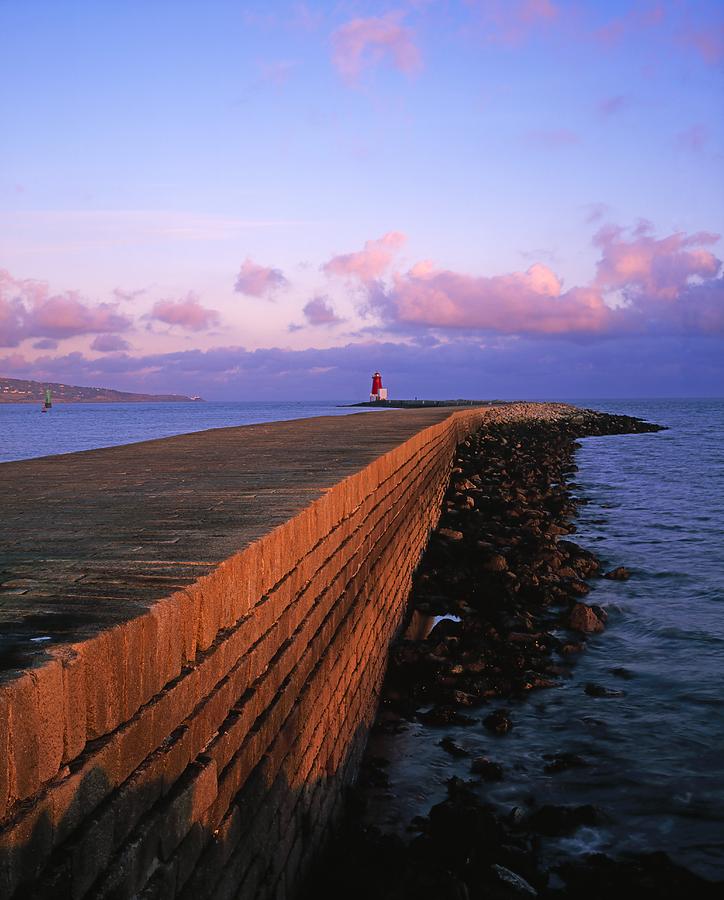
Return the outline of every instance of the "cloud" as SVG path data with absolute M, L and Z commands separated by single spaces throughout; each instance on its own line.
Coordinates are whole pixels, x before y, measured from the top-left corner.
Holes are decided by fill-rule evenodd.
M 720 15 L 718 19 L 715 19 L 706 24 L 692 25 L 687 26 L 680 37 L 681 42 L 695 51 L 705 63 L 712 65 L 718 65 L 724 58 L 724 24 Z
M 724 356 L 721 341 L 708 337 L 624 337 L 608 343 L 577 343 L 556 338 L 499 338 L 481 340 L 479 336 L 462 335 L 451 341 L 362 341 L 324 349 L 291 350 L 271 347 L 253 351 L 237 346 L 148 355 L 110 354 L 91 359 L 77 353 L 31 361 L 16 353 L 0 358 L 0 371 L 9 375 L 75 384 L 107 385 L 121 390 L 199 394 L 209 399 L 317 399 L 351 402 L 368 396 L 370 373 L 379 368 L 395 397 L 542 398 L 573 398 L 663 396 L 721 396 L 724 389 Z
M 600 248 L 601 256 L 597 264 L 595 286 L 605 290 L 625 289 L 629 298 L 639 296 L 654 300 L 674 301 L 693 278 L 713 278 L 718 274 L 721 263 L 712 253 L 701 248 L 717 242 L 719 235 L 702 232 L 687 236 L 680 232 L 659 240 L 646 233 L 649 224 L 643 223 L 634 232 L 633 239 L 627 239 L 624 230 L 615 226 L 605 226 L 594 235 L 594 245 Z
M 337 70 L 346 81 L 352 83 L 356 81 L 364 69 L 375 67 L 384 59 L 390 59 L 395 68 L 410 76 L 421 68 L 421 55 L 415 43 L 412 30 L 400 23 L 404 15 L 399 12 L 392 12 L 380 17 L 356 18 L 343 25 L 332 34 L 332 61 Z
M 256 297 L 265 297 L 269 300 L 276 291 L 287 287 L 289 282 L 280 269 L 266 267 L 253 262 L 248 256 L 241 267 L 233 289 L 237 292 Z
M 115 299 L 120 302 L 129 302 L 146 293 L 147 288 L 143 288 L 134 290 L 126 290 L 119 288 L 114 288 L 112 292 Z
M 579 135 L 569 129 L 561 128 L 559 129 L 546 129 L 529 131 L 525 136 L 528 143 L 540 146 L 553 148 L 581 143 Z
M 42 337 L 57 340 L 84 334 L 122 332 L 132 327 L 131 319 L 117 312 L 118 303 L 89 304 L 77 291 L 70 291 L 60 294 L 51 294 L 48 284 L 41 281 L 16 279 L 8 271 L 0 270 L 0 346 L 17 346 L 22 340 L 32 337 Z
M 388 232 L 379 239 L 367 241 L 363 250 L 351 253 L 334 256 L 323 267 L 323 271 L 328 275 L 335 275 L 345 277 L 354 277 L 365 283 L 380 277 L 386 272 L 398 250 L 402 247 L 406 240 L 406 236 L 399 232 Z
M 570 338 L 610 337 L 631 334 L 724 334 L 724 282 L 720 276 L 721 261 L 705 247 L 718 241 L 718 235 L 701 232 L 690 235 L 679 233 L 658 239 L 651 234 L 651 224 L 642 220 L 630 233 L 616 226 L 606 225 L 595 234 L 593 242 L 600 252 L 594 279 L 588 284 L 564 290 L 561 280 L 551 268 L 539 262 L 524 271 L 491 276 L 478 276 L 437 268 L 427 260 L 414 265 L 406 272 L 395 271 L 385 282 L 374 279 L 386 270 L 380 264 L 368 272 L 354 254 L 336 258 L 342 271 L 357 274 L 365 286 L 368 308 L 378 314 L 382 327 L 409 334 L 428 328 L 448 333 L 465 329 L 502 335 L 559 336 Z
M 587 210 L 586 215 L 584 220 L 586 224 L 592 224 L 601 220 L 609 210 L 609 206 L 602 202 L 595 202 L 586 205 L 585 208 Z
M 110 334 L 104 334 L 96 337 L 90 345 L 91 349 L 101 352 L 116 352 L 128 350 L 131 346 L 128 341 L 118 335 Z M 39 346 L 36 343 L 35 347 Z
M 472 276 L 445 270 L 421 270 L 418 266 L 403 274 L 394 274 L 392 288 L 382 298 L 383 313 L 403 325 L 422 325 L 438 328 L 471 329 L 491 331 L 501 334 L 578 334 L 597 333 L 604 329 L 611 311 L 595 291 L 578 288 L 561 295 L 561 282 L 552 270 L 538 262 L 525 271 L 490 277 Z
M 337 324 L 343 321 L 336 313 L 329 299 L 323 296 L 316 296 L 304 306 L 303 311 L 305 317 L 310 325 L 330 325 Z
M 42 339 L 37 341 L 32 344 L 34 349 L 47 349 L 53 350 L 58 348 L 59 342 L 55 340 L 47 338 Z
M 470 0 L 470 4 L 477 11 L 487 39 L 492 42 L 512 47 L 521 44 L 537 31 L 550 25 L 558 19 L 560 11 L 558 5 L 550 0 Z
M 677 146 L 684 149 L 696 152 L 703 150 L 709 138 L 709 133 L 707 128 L 701 124 L 695 124 L 677 134 L 676 139 Z
M 185 298 L 176 301 L 168 299 L 159 301 L 154 304 L 148 318 L 156 320 L 191 331 L 198 332 L 219 325 L 219 314 L 217 310 L 203 307 L 198 298 L 193 292 L 189 292 Z
M 617 95 L 605 98 L 598 103 L 598 110 L 603 116 L 608 117 L 617 113 L 630 105 L 630 98 L 625 95 Z

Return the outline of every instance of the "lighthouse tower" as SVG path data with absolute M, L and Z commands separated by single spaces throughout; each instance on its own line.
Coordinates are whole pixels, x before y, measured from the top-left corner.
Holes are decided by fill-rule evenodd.
M 387 389 L 382 386 L 382 377 L 379 372 L 375 372 L 372 378 L 372 386 L 370 394 L 370 402 L 377 402 L 383 400 L 387 400 L 388 396 Z

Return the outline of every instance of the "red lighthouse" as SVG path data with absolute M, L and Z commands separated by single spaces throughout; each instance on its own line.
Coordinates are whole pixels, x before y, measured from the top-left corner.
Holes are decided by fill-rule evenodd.
M 387 399 L 387 389 L 382 386 L 382 377 L 380 372 L 375 372 L 372 378 L 372 386 L 370 394 L 370 401 L 374 402 Z

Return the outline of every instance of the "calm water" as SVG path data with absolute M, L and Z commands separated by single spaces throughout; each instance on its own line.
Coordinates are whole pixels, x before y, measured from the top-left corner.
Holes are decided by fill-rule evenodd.
M 326 415 L 342 415 L 365 410 L 337 408 L 334 401 L 321 402 L 216 402 L 55 404 L 50 412 L 42 415 L 39 403 L 25 404 L 0 404 L 0 462 L 131 443 L 213 428 Z
M 596 803 L 608 817 L 604 825 L 546 845 L 551 861 L 561 854 L 598 850 L 614 854 L 631 850 L 664 849 L 680 862 L 709 877 L 724 877 L 724 454 L 724 401 L 578 401 L 581 405 L 638 416 L 670 426 L 670 431 L 646 435 L 587 438 L 578 454 L 580 492 L 591 501 L 581 509 L 576 540 L 597 552 L 609 566 L 625 565 L 634 573 L 628 582 L 597 581 L 588 599 L 609 609 L 607 632 L 590 640 L 571 677 L 561 687 L 540 692 L 512 708 L 515 727 L 504 739 L 491 736 L 480 726 L 449 732 L 475 755 L 488 755 L 505 764 L 507 780 L 486 790 L 486 796 L 506 809 L 531 803 Z M 57 405 L 47 416 L 39 413 L 37 405 L 0 406 L 0 461 L 137 441 L 214 427 L 350 412 L 328 403 L 230 403 Z M 441 735 L 416 723 L 379 750 L 395 758 L 389 770 L 391 789 L 381 793 L 375 817 L 402 834 L 413 815 L 423 814 L 445 794 L 445 780 L 453 774 L 469 778 L 468 762 L 454 760 L 436 745 Z M 544 753 L 577 752 L 590 762 L 589 768 L 549 775 L 543 772 Z M 623 699 L 590 698 L 582 692 L 587 681 L 626 691 Z M 611 672 L 618 666 L 630 671 L 626 681 Z
M 423 814 L 445 795 L 445 780 L 453 774 L 469 779 L 469 761 L 455 761 L 436 744 L 447 732 L 475 755 L 487 755 L 505 765 L 506 780 L 483 789 L 486 797 L 503 809 L 528 808 L 531 803 L 596 804 L 608 818 L 604 825 L 544 845 L 549 861 L 571 853 L 599 851 L 614 855 L 628 851 L 664 850 L 705 877 L 724 877 L 724 483 L 724 401 L 579 401 L 580 405 L 635 415 L 670 426 L 670 430 L 656 434 L 586 438 L 577 456 L 579 492 L 592 501 L 581 509 L 575 540 L 596 552 L 608 566 L 625 565 L 633 572 L 629 582 L 597 581 L 587 601 L 607 607 L 610 616 L 606 633 L 590 639 L 569 680 L 560 687 L 537 693 L 510 708 L 515 726 L 505 738 L 491 736 L 480 726 L 432 731 L 416 723 L 394 738 L 378 738 L 374 751 L 395 759 L 387 771 L 392 786 L 377 797 L 373 816 L 402 834 L 412 815 Z M 575 752 L 589 761 L 590 767 L 551 775 L 544 772 L 544 753 Z M 626 692 L 623 698 L 590 698 L 583 691 L 588 681 Z M 630 671 L 628 680 L 611 673 L 618 666 Z

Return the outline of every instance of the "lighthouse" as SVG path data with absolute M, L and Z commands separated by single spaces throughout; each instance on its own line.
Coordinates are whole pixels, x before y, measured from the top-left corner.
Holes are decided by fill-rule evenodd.
M 370 402 L 376 402 L 384 400 L 387 400 L 388 396 L 387 389 L 382 386 L 382 377 L 380 372 L 375 372 L 372 378 L 372 386 L 370 394 Z

